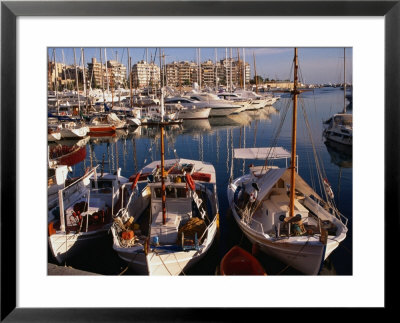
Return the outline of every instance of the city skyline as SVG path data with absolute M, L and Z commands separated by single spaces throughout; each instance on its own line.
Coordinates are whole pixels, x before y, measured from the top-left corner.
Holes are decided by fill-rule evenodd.
M 255 47 L 250 48 L 200 47 L 200 61 L 204 62 L 208 60 L 215 62 L 216 56 L 218 61 L 230 56 L 232 48 L 232 58 L 236 60 L 239 56 L 242 61 L 244 52 L 244 61 L 250 64 L 252 79 L 254 75 L 254 59 L 255 57 L 257 75 L 264 78 L 284 80 L 292 79 L 292 72 L 293 48 L 285 47 Z M 300 70 L 303 82 L 308 84 L 341 83 L 344 77 L 343 73 L 344 47 L 300 47 L 298 50 L 299 54 Z M 128 67 L 128 50 L 133 65 L 142 60 L 146 60 L 146 49 L 149 63 L 152 59 L 156 65 L 160 65 L 159 50 L 165 54 L 165 64 L 175 61 L 190 61 L 197 62 L 198 47 L 166 47 L 162 48 L 154 47 L 147 48 L 139 47 L 84 47 L 85 68 L 94 56 L 100 63 L 100 48 L 102 52 L 102 60 L 104 65 L 106 56 L 107 60 L 117 60 Z M 74 65 L 74 51 L 72 47 L 48 47 L 48 59 L 53 60 L 53 49 L 55 49 L 56 61 L 68 65 Z M 346 48 L 346 83 L 352 83 L 352 48 Z M 76 65 L 82 65 L 81 52 L 81 47 L 75 47 Z

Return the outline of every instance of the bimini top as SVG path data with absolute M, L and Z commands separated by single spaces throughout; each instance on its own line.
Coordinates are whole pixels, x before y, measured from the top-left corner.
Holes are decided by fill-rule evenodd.
M 234 153 L 233 157 L 240 159 L 259 159 L 263 160 L 268 158 L 269 159 L 278 159 L 291 158 L 291 154 L 287 150 L 282 147 L 261 147 L 259 148 L 238 148 L 234 149 Z

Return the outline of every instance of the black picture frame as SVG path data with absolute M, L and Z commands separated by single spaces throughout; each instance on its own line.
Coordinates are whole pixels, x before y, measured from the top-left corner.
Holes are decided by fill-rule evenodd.
M 100 322 L 151 321 L 234 321 L 243 316 L 243 309 L 223 308 L 180 308 L 178 299 L 176 308 L 136 308 L 128 309 L 106 308 L 83 308 L 79 309 L 61 308 L 16 308 L 16 273 L 16 165 L 17 161 L 16 148 L 16 81 L 16 34 L 16 20 L 18 16 L 202 16 L 384 16 L 385 20 L 385 161 L 385 205 L 381 207 L 385 215 L 385 254 L 389 256 L 394 245 L 388 241 L 399 232 L 398 209 L 394 206 L 399 199 L 399 116 L 400 104 L 399 100 L 400 86 L 400 1 L 278 1 L 261 1 L 110 1 L 94 2 L 24 1 L 5 1 L 1 3 L 1 286 L 1 321 L 12 322 L 47 322 L 96 321 Z M 385 309 L 389 309 L 393 306 L 389 299 L 390 289 L 398 279 L 394 277 L 387 286 L 392 259 L 385 256 Z M 251 313 L 252 317 L 256 317 L 257 313 Z

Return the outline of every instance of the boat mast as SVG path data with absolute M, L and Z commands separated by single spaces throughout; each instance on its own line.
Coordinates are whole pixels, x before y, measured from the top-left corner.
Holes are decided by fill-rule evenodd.
M 233 90 L 232 72 L 232 48 L 230 48 L 230 92 L 234 91 Z
M 298 84 L 298 74 L 297 76 L 298 68 L 298 64 L 297 47 L 294 50 L 294 85 L 292 93 L 293 95 L 293 106 L 292 129 L 292 142 L 291 165 L 291 172 L 290 195 L 290 212 L 289 216 L 292 217 L 294 216 L 294 211 L 295 189 L 295 180 L 296 158 L 296 145 L 297 109 L 297 97 L 300 92 L 299 92 L 297 88 Z
M 258 93 L 258 83 L 257 76 L 256 67 L 256 63 L 254 51 L 253 52 L 254 68 L 255 79 L 256 89 L 256 93 Z
M 343 112 L 346 113 L 346 76 L 345 55 L 345 47 L 344 50 L 344 108 Z
M 85 49 L 81 48 L 82 65 L 83 77 L 83 81 L 84 91 L 86 98 L 86 105 L 85 103 L 86 109 L 86 113 L 89 113 L 88 102 L 88 90 L 86 82 L 87 82 L 86 80 L 85 65 L 85 61 L 84 50 Z
M 162 203 L 162 207 L 163 225 L 167 224 L 166 223 L 166 198 L 165 191 L 164 164 L 164 111 L 164 95 L 163 88 L 161 88 L 161 120 L 160 124 L 161 136 L 161 187 Z
M 131 59 L 130 55 L 129 48 L 127 48 L 128 56 L 128 63 L 129 75 L 130 93 L 130 107 L 131 109 L 133 105 L 133 101 L 132 84 L 132 68 Z M 147 76 L 146 74 L 146 78 L 147 80 Z
M 108 73 L 107 59 L 106 48 L 104 48 L 105 64 L 106 69 L 105 70 L 106 74 L 107 90 L 107 95 L 109 95 L 110 87 Z
M 228 89 L 228 60 L 227 47 L 225 50 L 225 73 L 226 87 L 226 91 L 230 91 Z
M 80 104 L 80 96 L 79 92 L 78 75 L 76 60 L 76 57 L 75 48 L 73 48 L 74 58 L 75 71 L 76 83 L 76 87 L 78 99 L 78 103 L 79 115 L 81 111 Z
M 215 48 L 215 91 L 218 91 L 218 70 L 217 55 L 217 48 Z
M 101 72 L 101 81 L 103 97 L 103 107 L 105 110 L 106 103 L 104 89 L 104 71 L 102 57 L 102 50 L 100 47 L 100 56 Z
M 245 52 L 245 48 L 241 49 L 243 50 L 243 89 L 245 89 L 246 85 L 246 64 L 245 59 L 246 61 Z

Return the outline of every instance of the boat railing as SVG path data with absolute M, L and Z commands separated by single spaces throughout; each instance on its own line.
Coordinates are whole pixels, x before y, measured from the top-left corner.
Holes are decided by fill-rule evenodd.
M 207 233 L 208 235 L 209 230 L 210 232 L 212 228 L 215 223 L 216 223 L 217 219 L 217 214 L 209 224 L 206 229 L 203 233 L 198 240 L 199 241 L 201 241 L 206 234 Z
M 121 207 L 118 211 L 114 216 L 114 218 L 119 217 L 120 217 L 127 212 L 130 205 L 138 194 L 139 190 L 137 185 L 134 189 L 134 190 L 130 195 L 126 204 L 125 207 Z M 129 182 L 121 185 L 121 205 L 124 205 L 123 196 L 124 198 L 124 193 L 128 185 L 128 187 L 132 185 L 132 184 L 133 183 Z
M 251 221 L 249 223 L 249 227 L 253 228 L 253 223 L 260 227 L 260 230 L 259 231 L 263 234 L 265 234 L 263 227 L 263 224 L 262 223 L 258 221 L 253 218 L 251 218 Z
M 332 216 L 332 213 L 327 211 L 321 203 L 321 200 L 315 200 L 309 196 L 305 196 L 305 201 L 306 201 L 312 205 L 314 205 L 315 209 L 314 212 L 317 214 L 321 214 L 319 213 L 326 214 L 327 217 Z M 341 221 L 347 228 L 348 218 L 346 217 L 342 214 L 336 209 L 334 209 L 333 212 L 333 216 L 337 218 L 340 222 Z

